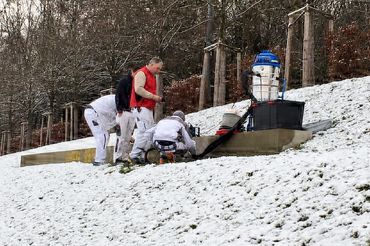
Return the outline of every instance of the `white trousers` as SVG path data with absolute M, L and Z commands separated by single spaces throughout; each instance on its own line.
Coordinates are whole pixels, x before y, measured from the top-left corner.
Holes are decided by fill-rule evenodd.
M 130 146 L 130 142 L 135 125 L 135 118 L 132 112 L 130 112 L 124 111 L 121 116 L 116 116 L 116 120 L 119 125 L 120 129 L 120 134 L 117 134 L 116 142 L 114 152 L 114 161 L 119 158 L 123 160 L 127 160 L 129 156 Z
M 148 109 L 142 106 L 140 112 L 135 108 L 133 111 L 134 116 L 136 121 L 137 129 L 137 133 L 133 147 L 133 148 L 130 154 L 130 158 L 144 158 L 145 153 L 150 147 L 152 143 L 147 138 L 145 134 L 145 131 L 155 126 L 154 118 L 153 114 L 153 110 Z
M 87 108 L 84 112 L 85 119 L 95 139 L 96 143 L 96 147 L 95 162 L 105 162 L 106 158 L 106 148 L 108 144 L 109 140 L 109 135 L 110 137 L 108 130 L 105 129 L 101 127 L 102 126 L 98 124 L 98 116 L 96 112 L 93 109 Z

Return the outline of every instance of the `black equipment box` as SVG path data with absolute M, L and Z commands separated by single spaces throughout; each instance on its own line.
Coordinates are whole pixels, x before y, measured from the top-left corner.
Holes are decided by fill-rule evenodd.
M 281 100 L 274 100 L 276 101 L 257 102 L 253 107 L 252 118 L 253 116 L 253 130 L 261 130 L 281 128 L 288 129 L 302 130 L 302 125 L 304 109 L 304 102 Z

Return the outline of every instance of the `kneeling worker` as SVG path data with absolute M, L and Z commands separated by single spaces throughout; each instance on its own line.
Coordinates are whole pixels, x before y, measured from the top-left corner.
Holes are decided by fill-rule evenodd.
M 153 143 L 155 147 L 160 153 L 160 165 L 166 162 L 175 162 L 175 155 L 179 154 L 183 155 L 189 151 L 193 156 L 196 152 L 195 141 L 191 139 L 187 124 L 185 122 L 185 114 L 181 111 L 175 111 L 172 116 L 166 118 L 159 121 L 157 125 L 151 129 L 147 131 L 149 134 L 153 133 Z

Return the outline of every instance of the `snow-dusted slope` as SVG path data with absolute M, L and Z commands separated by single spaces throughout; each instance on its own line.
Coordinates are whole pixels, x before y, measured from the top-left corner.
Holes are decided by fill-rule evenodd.
M 198 245 L 370 245 L 370 77 L 356 79 L 347 80 L 309 88 L 288 91 L 286 99 L 306 101 L 304 123 L 331 118 L 335 123 L 333 128 L 317 134 L 313 139 L 299 148 L 286 151 L 277 155 L 248 157 L 226 157 L 172 165 L 147 166 L 122 176 L 114 168 L 98 167 L 79 163 L 18 168 L 19 153 L 0 157 L 0 245 Z M 204 134 L 213 134 L 217 128 L 225 108 L 231 108 L 231 104 L 188 115 L 189 121 L 201 127 Z M 68 147 L 91 146 L 91 139 L 84 139 Z M 42 151 L 64 149 L 67 143 L 42 148 Z M 236 103 L 236 108 L 247 108 L 249 101 Z

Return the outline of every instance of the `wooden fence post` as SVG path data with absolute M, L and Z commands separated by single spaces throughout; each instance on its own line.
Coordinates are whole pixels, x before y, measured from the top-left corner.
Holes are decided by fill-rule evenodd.
M 311 86 L 315 84 L 314 69 L 314 38 L 313 25 L 311 17 L 311 11 L 309 7 L 307 7 L 305 11 L 304 18 L 304 30 L 303 53 L 303 61 L 302 82 L 302 86 L 304 87 Z
M 6 131 L 7 135 L 7 154 L 11 153 L 11 133 L 8 129 L 8 131 Z
M 242 72 L 241 69 L 242 71 L 241 67 L 241 63 L 242 57 L 241 59 L 241 54 L 239 51 L 237 54 L 237 72 L 236 76 L 237 78 L 237 82 L 240 87 L 241 83 L 241 74 Z
M 68 113 L 68 107 L 69 106 L 65 105 L 65 118 L 64 122 L 65 126 L 65 141 L 68 141 L 68 121 L 69 123 L 68 115 L 69 111 Z
M 207 100 L 207 94 L 209 90 L 210 84 L 210 80 L 209 76 L 210 72 L 210 51 L 205 51 L 204 53 L 204 57 L 203 64 L 201 82 L 200 86 L 199 105 L 198 110 L 203 110 Z
M 52 114 L 51 112 L 47 112 L 46 114 L 47 118 L 47 129 L 46 134 L 45 145 L 50 144 L 51 139 L 52 127 Z
M 216 51 L 215 72 L 214 85 L 213 102 L 213 106 L 218 106 L 219 89 L 220 79 L 220 69 L 221 57 L 220 46 L 218 42 L 217 46 Z
M 293 31 L 294 33 L 293 24 L 293 16 L 289 16 L 288 30 L 287 37 L 287 44 L 285 58 L 285 62 L 284 67 L 285 65 L 284 75 L 286 82 L 286 89 L 288 89 L 288 87 L 290 80 L 290 69 L 291 57 L 291 53 L 293 37 Z
M 163 119 L 164 115 L 164 104 L 163 102 L 161 103 L 156 103 L 154 114 L 154 119 L 157 124 L 159 120 Z M 160 75 L 156 75 L 156 87 L 157 95 L 163 97 L 163 80 L 161 75 L 159 74 Z
M 42 114 L 41 120 L 40 135 L 40 139 L 39 146 L 42 146 L 43 140 L 43 132 L 44 118 Z
M 3 151 L 5 142 L 4 137 L 4 132 L 1 132 L 0 148 L 0 155 L 2 155 L 5 153 Z
M 68 134 L 69 136 L 69 140 L 79 139 L 78 138 L 78 105 L 74 102 L 69 102 L 64 105 L 65 109 L 65 141 L 68 141 Z
M 218 105 L 224 105 L 226 101 L 226 81 L 225 77 L 226 71 L 226 56 L 225 47 L 221 45 L 220 50 L 220 70 L 219 68 L 220 76 L 219 88 L 218 97 Z
M 225 51 L 225 47 L 221 44 L 220 40 L 217 45 L 216 52 L 215 74 L 214 87 L 214 91 L 213 106 L 225 105 L 226 86 L 225 81 L 225 68 L 226 70 L 225 64 L 226 60 Z
M 25 137 L 26 127 L 28 124 L 28 122 L 22 122 L 21 125 L 20 143 L 20 151 L 23 151 L 24 149 Z
M 78 133 L 79 127 L 78 129 L 79 113 L 79 109 L 78 109 L 79 107 L 77 103 L 73 103 L 73 121 L 70 122 L 73 124 L 73 139 L 78 139 Z

